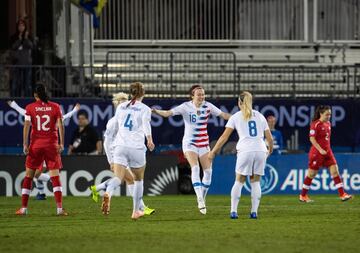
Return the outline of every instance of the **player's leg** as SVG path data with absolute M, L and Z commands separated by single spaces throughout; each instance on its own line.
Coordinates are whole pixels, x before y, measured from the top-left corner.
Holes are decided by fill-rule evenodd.
M 46 173 L 43 173 L 43 172 L 46 168 L 46 164 L 44 161 L 42 169 L 36 170 L 34 178 L 35 186 L 37 188 L 38 192 L 37 196 L 36 194 L 36 199 L 39 200 L 46 200 L 45 190 L 45 186 L 48 181 L 50 180 L 50 176 Z
M 200 169 L 198 161 L 198 154 L 192 151 L 185 151 L 185 156 L 190 165 L 191 169 L 191 178 L 194 190 L 196 194 L 197 198 L 198 206 L 200 213 L 205 214 L 206 214 L 206 207 L 205 202 L 203 196 L 201 179 L 200 178 Z
M 343 201 L 346 201 L 352 198 L 353 196 L 349 194 L 347 194 L 344 190 L 344 188 L 341 177 L 340 176 L 338 166 L 337 164 L 332 164 L 334 165 L 329 166 L 330 173 L 336 187 L 338 191 L 340 199 Z
M 239 202 L 241 197 L 241 192 L 244 185 L 245 184 L 246 176 L 242 175 L 241 175 L 236 172 L 236 176 L 234 184 L 231 190 L 231 203 L 230 218 L 233 219 L 237 219 L 238 217 L 237 211 Z
M 25 177 L 22 184 L 22 204 L 21 208 L 16 211 L 16 215 L 26 215 L 28 211 L 27 209 L 28 207 L 28 203 L 29 197 L 31 190 L 32 186 L 32 182 L 35 172 L 36 169 L 34 169 L 26 168 L 26 172 Z
M 250 176 L 251 188 L 251 204 L 252 202 L 251 209 L 250 218 L 255 219 L 257 218 L 258 208 L 260 203 L 261 195 L 261 189 L 260 182 L 261 176 L 259 175 L 252 175 L 254 176 Z
M 91 185 L 90 188 L 92 194 L 91 195 L 93 200 L 97 203 L 100 195 L 99 192 L 99 191 L 103 190 L 107 190 L 106 189 L 111 178 L 110 178 L 97 185 Z M 112 172 L 113 170 L 114 164 L 110 164 L 110 168 Z
M 143 186 L 143 182 L 145 169 L 145 164 L 144 166 L 135 168 L 136 167 L 131 167 L 131 170 L 134 177 L 134 183 L 133 202 L 133 211 L 132 216 L 131 218 L 135 220 L 139 218 L 144 215 L 144 212 L 140 209 L 142 198 L 143 200 L 143 190 L 144 190 Z
M 200 152 L 199 157 L 201 158 L 199 158 L 201 166 L 203 169 L 202 188 L 202 194 L 205 201 L 206 197 L 206 196 L 211 184 L 212 176 L 212 165 L 208 157 L 209 148 L 207 147 L 205 148 L 201 148 L 202 151 Z
M 51 182 L 52 182 L 54 197 L 56 203 L 57 209 L 57 215 L 60 216 L 66 216 L 68 215 L 66 211 L 63 209 L 62 194 L 62 186 L 60 178 L 60 171 L 59 167 L 54 169 L 49 167 L 49 173 Z
M 125 180 L 127 186 L 129 191 L 130 196 L 133 197 L 135 185 L 134 182 L 134 177 L 132 173 L 129 169 L 127 169 L 124 180 Z M 140 204 L 140 210 L 144 212 L 145 215 L 150 215 L 154 213 L 155 213 L 155 209 L 150 208 L 147 206 L 145 204 L 143 200 L 144 199 L 141 199 Z
M 250 218 L 255 219 L 257 218 L 258 210 L 260 204 L 261 196 L 261 189 L 260 180 L 262 175 L 264 175 L 264 171 L 266 163 L 267 156 L 266 152 L 254 152 L 253 155 L 253 164 L 252 168 L 253 174 L 250 178 L 251 186 L 251 199 L 252 205 L 251 209 Z
M 308 168 L 307 174 L 304 180 L 301 193 L 299 197 L 300 202 L 309 203 L 314 201 L 310 199 L 308 195 L 308 192 L 310 188 L 313 178 L 317 175 L 318 171 L 319 168 L 315 169 Z

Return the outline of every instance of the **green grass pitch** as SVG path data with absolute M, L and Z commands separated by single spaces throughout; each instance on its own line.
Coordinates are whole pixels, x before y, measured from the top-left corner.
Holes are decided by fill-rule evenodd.
M 198 213 L 195 196 L 175 196 L 145 197 L 145 203 L 157 210 L 153 216 L 147 216 L 135 222 L 130 219 L 132 208 L 132 199 L 125 197 L 116 197 L 112 199 L 110 216 L 104 217 L 100 211 L 100 203 L 95 204 L 90 198 L 80 197 L 64 197 L 64 206 L 69 213 L 69 217 L 55 217 L 55 204 L 53 198 L 43 201 L 37 201 L 31 197 L 29 204 L 29 215 L 25 217 L 16 217 L 14 213 L 21 201 L 19 197 L 10 198 L 0 197 L 0 252 L 52 252 L 96 252 L 100 253 L 109 252 L 178 252 L 182 253 L 189 252 L 295 252 L 303 253 L 309 252 L 360 252 L 360 200 L 356 199 L 343 203 L 334 195 L 313 195 L 314 203 L 308 204 L 299 203 L 296 196 L 263 196 L 260 207 L 258 220 L 250 220 L 248 216 L 250 207 L 250 196 L 243 196 L 239 206 L 239 220 L 229 220 L 230 196 L 207 196 L 208 215 L 204 216 Z

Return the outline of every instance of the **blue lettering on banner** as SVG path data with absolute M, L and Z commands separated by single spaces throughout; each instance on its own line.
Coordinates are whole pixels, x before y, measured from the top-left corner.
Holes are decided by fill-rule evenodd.
M 307 172 L 308 158 L 307 154 L 300 154 L 296 155 L 292 155 L 270 156 L 267 161 L 264 175 L 261 180 L 262 194 L 299 194 L 302 188 L 303 182 Z M 215 158 L 213 165 L 213 174 L 212 185 L 208 194 L 230 194 L 231 188 L 235 180 L 234 175 L 236 160 L 236 156 L 219 156 Z M 352 193 L 357 193 L 360 189 L 360 154 L 335 154 L 339 167 L 340 174 L 342 178 L 345 191 Z M 330 193 L 337 194 L 337 190 L 329 172 L 327 169 L 321 169 L 313 181 L 310 190 L 310 194 L 321 194 Z M 243 191 L 244 194 L 249 193 L 251 188 L 248 180 Z

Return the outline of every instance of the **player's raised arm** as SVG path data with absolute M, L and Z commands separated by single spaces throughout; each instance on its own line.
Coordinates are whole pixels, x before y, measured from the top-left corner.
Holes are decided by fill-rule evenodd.
M 231 116 L 231 114 L 223 112 L 218 116 L 226 120 L 229 120 Z
M 25 109 L 21 108 L 15 101 L 9 101 L 11 100 L 7 101 L 8 105 L 12 108 L 14 109 L 20 114 L 24 116 L 25 116 L 25 111 L 26 113 Z
M 73 110 L 67 113 L 63 116 L 63 120 L 65 120 L 72 117 L 80 108 L 80 104 L 78 102 L 73 109 Z

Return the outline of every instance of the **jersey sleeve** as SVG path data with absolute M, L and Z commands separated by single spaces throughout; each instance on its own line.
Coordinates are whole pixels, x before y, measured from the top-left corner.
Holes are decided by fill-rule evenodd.
M 184 103 L 180 105 L 175 107 L 170 110 L 171 111 L 173 116 L 177 115 L 181 115 L 185 113 Z
M 229 119 L 225 126 L 225 127 L 235 129 L 235 118 L 234 120 L 235 116 L 236 115 L 232 115 Z
M 316 135 L 316 125 L 314 121 L 313 124 L 312 122 L 310 126 L 309 137 L 315 137 Z
M 211 103 L 208 102 L 208 106 L 210 107 L 210 113 L 215 116 L 219 116 L 222 112 L 220 109 Z
M 146 108 L 144 114 L 142 116 L 143 132 L 144 130 L 145 136 L 150 136 L 152 134 L 151 129 L 151 110 L 148 108 Z

